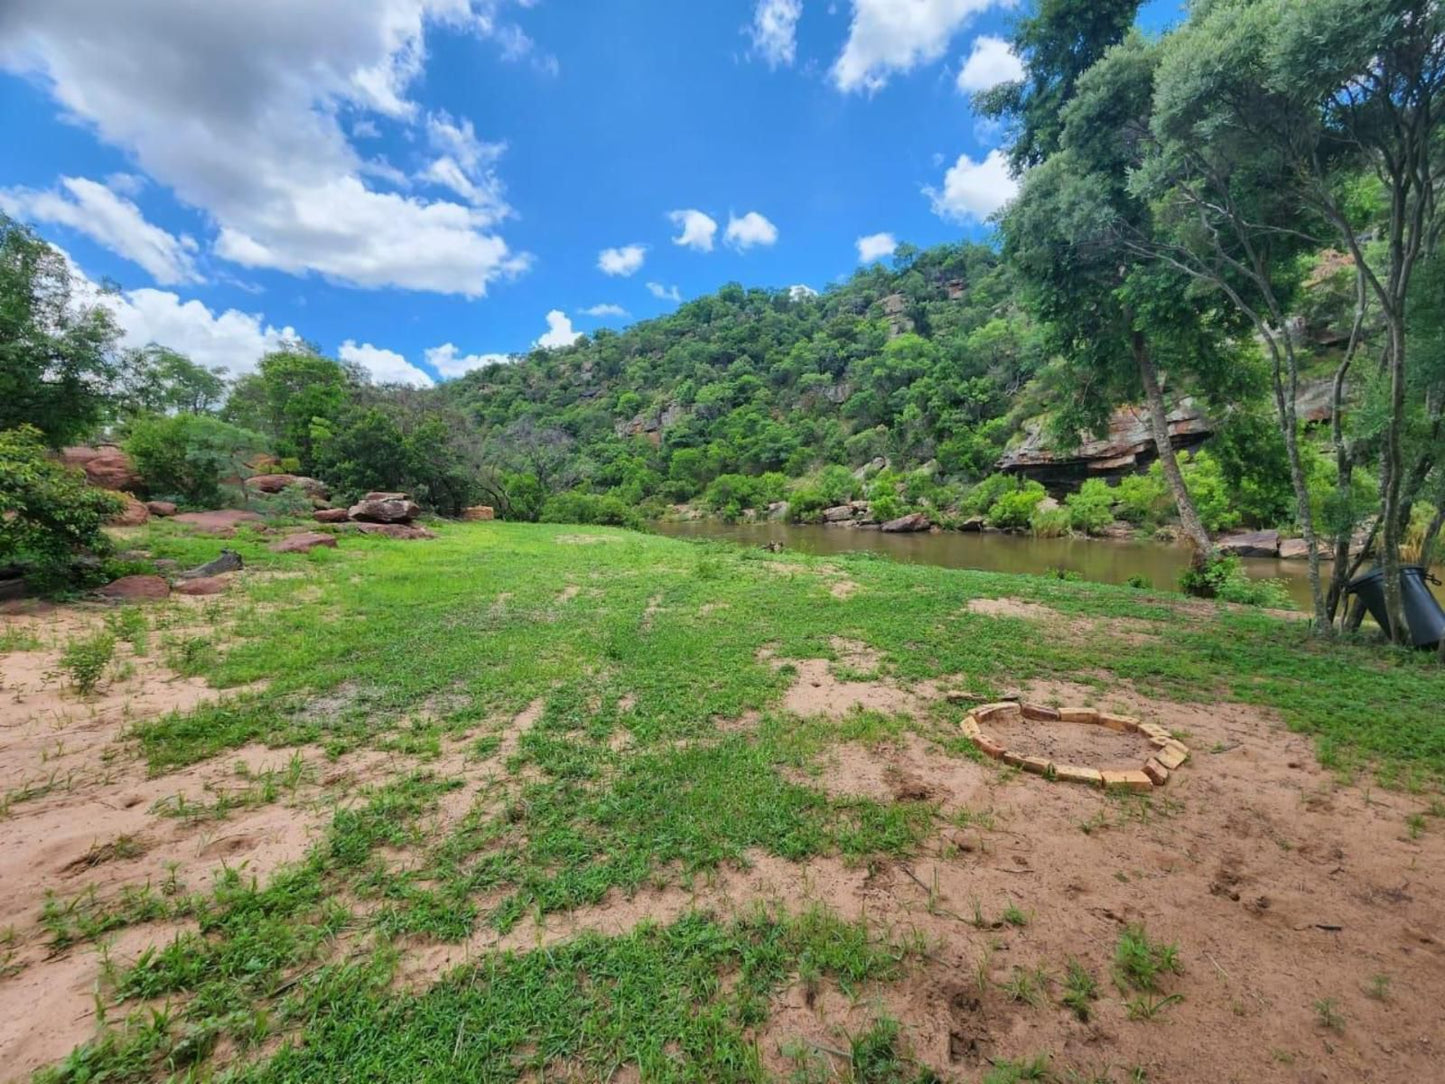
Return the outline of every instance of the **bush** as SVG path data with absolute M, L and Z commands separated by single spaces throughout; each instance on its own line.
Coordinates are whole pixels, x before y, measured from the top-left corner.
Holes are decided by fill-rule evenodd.
M 874 499 L 870 504 L 871 516 L 881 522 L 886 522 L 899 518 L 906 513 L 906 505 L 894 494 L 885 494 Z
M 1213 532 L 1229 530 L 1240 525 L 1240 515 L 1232 505 L 1227 483 L 1218 461 L 1206 451 L 1201 450 L 1180 467 L 1187 488 L 1206 530 Z M 1149 473 L 1163 483 L 1162 465 L 1156 461 Z
M 543 505 L 540 517 L 542 522 L 587 525 L 607 525 L 641 529 L 645 523 L 636 508 L 611 495 L 598 495 L 577 490 L 552 495 Z
M 41 431 L 28 425 L 0 432 L 0 574 L 19 573 L 35 589 L 44 592 L 58 591 L 75 582 L 78 572 L 77 558 L 88 555 L 103 556 L 110 551 L 110 542 L 101 529 L 106 519 L 125 507 L 119 496 L 89 486 L 81 472 L 67 468 L 49 458 Z
M 987 514 L 989 525 L 1004 529 L 1021 529 L 1029 526 L 1035 509 L 1047 496 L 1043 486 L 1035 481 L 1027 481 L 1011 492 L 1006 492 L 991 505 Z
M 274 494 L 257 494 L 251 499 L 255 510 L 268 519 L 287 519 L 310 518 L 315 510 L 312 500 L 301 486 L 291 485 Z
M 1172 506 L 1172 500 L 1161 474 L 1152 474 L 1132 475 L 1123 478 L 1113 492 L 1119 518 L 1137 526 L 1157 526 L 1168 513 Z
M 69 640 L 59 662 L 60 667 L 69 676 L 70 684 L 75 691 L 86 696 L 94 692 L 102 676 L 113 658 L 116 641 L 114 634 L 103 631 L 81 638 Z
M 1265 579 L 1252 579 L 1245 572 L 1240 558 L 1232 555 L 1214 555 L 1200 568 L 1189 568 L 1179 577 L 1179 585 L 1185 593 L 1199 597 L 1219 599 L 1223 601 L 1252 606 L 1287 608 L 1292 604 L 1287 592 L 1277 581 Z
M 141 415 L 131 421 L 125 447 L 151 494 L 177 498 L 179 503 L 206 508 L 218 507 L 222 502 L 221 479 L 242 474 L 245 460 L 265 449 L 266 441 L 261 435 L 206 415 L 180 414 L 175 416 Z
M 1099 534 L 1113 522 L 1114 491 L 1104 480 L 1095 478 L 1086 480 L 1078 491 L 1067 496 L 1065 501 L 1069 525 L 1075 530 L 1090 535 Z
M 1045 507 L 1041 502 L 1034 509 L 1030 517 L 1029 524 L 1035 536 L 1046 538 L 1061 537 L 1069 534 L 1071 525 L 1071 512 L 1067 508 L 1052 506 Z
M 984 515 L 1004 495 L 1017 489 L 1019 484 L 1018 479 L 1010 475 L 999 473 L 985 478 L 966 493 L 960 503 L 960 511 L 967 515 Z

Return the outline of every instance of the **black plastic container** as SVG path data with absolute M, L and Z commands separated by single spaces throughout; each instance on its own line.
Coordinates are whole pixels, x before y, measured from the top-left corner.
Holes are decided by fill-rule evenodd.
M 1432 579 L 1426 569 L 1420 566 L 1403 566 L 1401 570 L 1401 586 L 1403 606 L 1411 645 L 1422 648 L 1435 647 L 1445 635 L 1445 611 L 1431 593 L 1428 584 Z M 1384 574 L 1383 569 L 1376 569 L 1351 581 L 1347 590 L 1357 595 L 1382 629 L 1389 631 L 1389 621 L 1385 603 Z

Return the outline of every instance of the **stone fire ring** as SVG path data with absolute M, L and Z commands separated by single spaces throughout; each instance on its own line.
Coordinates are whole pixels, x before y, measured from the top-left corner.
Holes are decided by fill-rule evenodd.
M 982 753 L 1005 763 L 1051 779 L 1125 791 L 1147 792 L 1166 783 L 1170 773 L 1183 765 L 1191 752 L 1163 728 L 1131 717 L 1083 708 L 1055 708 L 1025 703 L 1003 702 L 984 705 L 971 711 L 961 723 L 964 733 Z M 1146 736 L 1155 751 L 1138 770 L 1099 770 L 1088 767 L 1055 763 L 1042 756 L 1027 756 L 1011 751 L 982 732 L 980 723 L 993 718 L 1010 718 L 1022 721 L 1061 722 L 1103 726 L 1113 731 L 1138 733 Z

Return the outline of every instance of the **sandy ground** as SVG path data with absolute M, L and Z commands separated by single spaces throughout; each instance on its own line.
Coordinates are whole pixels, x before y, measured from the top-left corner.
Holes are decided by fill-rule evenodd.
M 830 984 L 785 989 L 756 1040 L 767 1064 L 785 1076 L 798 1042 L 825 1063 L 882 1009 L 897 1017 L 914 1054 L 947 1076 L 973 1081 L 995 1060 L 1050 1053 L 1057 1069 L 1124 1074 L 1143 1066 L 1151 1082 L 1445 1081 L 1445 906 L 1445 823 L 1429 817 L 1424 834 L 1410 839 L 1405 818 L 1426 808 L 1422 798 L 1341 782 L 1317 766 L 1310 743 L 1254 707 L 1177 704 L 1057 682 L 1023 688 L 1029 700 L 1117 709 L 1172 728 L 1195 749 L 1195 757 L 1146 803 L 1010 771 L 946 752 L 917 733 L 876 745 L 842 742 L 822 755 L 809 779 L 833 793 L 936 803 L 938 832 L 914 860 L 852 866 L 835 857 L 794 864 L 762 853 L 684 888 L 649 889 L 538 922 L 529 918 L 502 938 L 487 929 L 463 945 L 405 944 L 400 983 L 422 989 L 450 968 L 484 952 L 549 944 L 588 929 L 619 934 L 646 920 L 667 923 L 696 905 L 731 914 L 761 899 L 796 910 L 817 901 L 897 936 L 919 933 L 929 956 L 900 982 L 847 993 Z M 178 797 L 204 803 L 261 771 L 286 768 L 293 751 L 247 747 L 177 772 L 150 778 L 122 739 L 131 721 L 221 695 L 168 673 L 154 655 L 132 660 L 133 673 L 85 701 L 64 690 L 53 672 L 63 638 L 102 620 L 99 611 L 69 609 L 0 620 L 0 629 L 31 628 L 42 646 L 0 654 L 0 793 L 24 795 L 0 815 L 0 933 L 13 926 L 14 946 L 0 973 L 0 1065 L 16 1077 L 62 1056 L 91 1034 L 102 958 L 94 945 L 51 953 L 37 921 L 48 892 L 69 900 L 91 886 L 102 896 L 171 878 L 201 888 L 224 862 L 260 876 L 302 855 L 329 816 L 328 797 L 410 766 L 373 752 L 334 762 L 307 748 L 305 783 L 278 803 L 240 809 L 222 821 L 168 816 Z M 840 716 L 858 706 L 927 716 L 940 693 L 932 684 L 901 689 L 889 683 L 867 645 L 837 640 L 834 660 L 771 660 L 797 673 L 784 706 L 805 715 Z M 1150 1020 L 1131 1020 L 1109 974 L 1118 934 L 1131 922 L 1145 922 L 1152 938 L 1177 943 L 1184 972 L 1165 980 L 1165 992 L 1181 995 Z M 484 762 L 451 753 L 434 767 L 469 779 L 437 813 L 442 826 L 458 821 L 543 710 L 539 700 L 504 725 L 502 748 Z M 1100 997 L 1087 1024 L 1056 1003 L 1069 959 L 1077 958 L 1099 978 Z M 112 959 L 126 960 L 185 929 L 155 924 L 125 930 L 106 947 Z M 1046 973 L 1050 996 L 1038 1007 L 1012 999 L 1005 987 L 1020 969 Z M 1322 1025 L 1316 1005 L 1329 999 L 1341 1025 Z M 1022 927 L 999 921 L 1011 903 L 1028 916 Z M 1118 736 L 1100 730 L 1098 753 L 1108 757 Z M 1086 743 L 1076 727 L 1057 740 Z

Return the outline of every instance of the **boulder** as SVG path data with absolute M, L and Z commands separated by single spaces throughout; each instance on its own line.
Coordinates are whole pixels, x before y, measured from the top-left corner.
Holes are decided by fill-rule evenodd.
M 780 521 L 785 520 L 788 516 L 790 508 L 789 502 L 785 501 L 777 501 L 769 504 L 767 510 L 767 518 L 771 521 Z
M 122 577 L 107 584 L 97 590 L 102 597 L 121 599 L 164 599 L 170 595 L 170 587 L 165 579 L 157 575 L 131 575 Z
M 1308 560 L 1308 544 L 1303 539 L 1297 538 L 1280 540 L 1279 549 L 1279 558 L 1287 560 Z
M 113 490 L 132 490 L 140 487 L 142 480 L 125 452 L 116 445 L 104 445 L 96 447 L 79 446 L 63 449 L 59 456 L 65 465 L 82 470 L 91 484 L 101 488 Z
M 420 507 L 405 494 L 399 493 L 371 493 L 348 509 L 348 517 L 353 520 L 374 523 L 408 523 L 420 513 Z
M 174 522 L 191 526 L 201 532 L 228 537 L 233 534 L 236 527 L 243 524 L 260 524 L 264 518 L 257 513 L 243 510 L 226 509 L 210 511 L 180 514 L 174 517 Z
M 257 475 L 247 479 L 246 485 L 268 495 L 278 493 L 291 486 L 298 486 L 310 497 L 324 499 L 330 494 L 325 484 L 314 478 L 283 473 Z
M 898 533 L 921 532 L 929 530 L 931 525 L 927 516 L 923 513 L 912 513 L 883 524 L 881 530 L 888 533 Z
M 468 522 L 491 521 L 495 518 L 494 509 L 490 506 L 474 506 L 462 510 L 461 519 Z
M 858 480 L 865 480 L 882 471 L 888 466 L 888 459 L 879 456 L 860 466 L 853 471 L 853 477 Z
M 337 540 L 334 535 L 310 531 L 303 531 L 288 536 L 270 545 L 269 550 L 276 553 L 305 553 L 319 546 L 323 547 L 336 548 Z
M 114 527 L 131 527 L 143 525 L 148 521 L 150 515 L 146 506 L 129 493 L 115 493 L 126 503 L 123 509 L 106 520 L 106 525 Z
M 177 578 L 183 580 L 203 578 L 212 578 L 222 574 L 241 570 L 245 566 L 242 557 L 235 551 L 228 549 L 222 549 L 220 555 L 215 559 L 202 565 L 179 573 Z
M 1219 540 L 1216 545 L 1222 552 L 1242 557 L 1259 557 L 1274 558 L 1280 556 L 1280 543 L 1279 532 L 1275 530 L 1248 532 L 1228 536 Z
M 332 524 L 346 522 L 349 518 L 347 510 L 338 508 L 316 510 L 313 514 L 313 519 L 318 522 Z
M 431 539 L 436 537 L 434 533 L 424 528 L 414 525 L 399 523 L 381 523 L 357 522 L 353 524 L 355 529 L 363 533 L 381 535 L 394 539 L 407 540 Z
M 966 518 L 960 523 L 958 528 L 960 531 L 973 533 L 978 532 L 982 532 L 985 526 L 985 518 L 981 515 L 973 515 Z
M 178 594 L 190 596 L 206 596 L 224 593 L 228 588 L 230 581 L 229 576 L 219 575 L 179 581 L 172 589 Z
M 177 507 L 173 502 L 155 500 L 145 502 L 145 507 L 150 515 L 163 518 L 174 516 L 177 512 Z
M 825 523 L 838 523 L 850 520 L 854 517 L 855 511 L 851 504 L 844 504 L 823 509 L 822 516 Z

